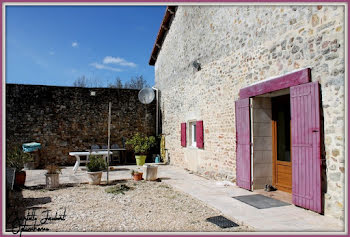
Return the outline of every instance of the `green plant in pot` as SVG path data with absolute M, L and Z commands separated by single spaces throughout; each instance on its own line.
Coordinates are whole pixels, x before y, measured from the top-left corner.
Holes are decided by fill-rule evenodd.
M 134 151 L 135 155 L 136 162 L 138 166 L 140 166 L 144 165 L 148 151 L 156 144 L 156 140 L 154 136 L 150 136 L 148 137 L 143 134 L 137 133 L 134 136 L 126 141 L 126 144 L 131 146 Z
M 87 168 L 87 172 L 88 176 L 89 184 L 93 184 L 96 185 L 100 184 L 102 175 L 102 171 L 106 169 L 106 164 L 104 158 L 103 160 L 103 156 L 96 155 L 92 155 L 89 157 L 89 161 L 86 166 Z
M 24 170 L 33 170 L 35 167 L 34 156 L 29 153 L 25 153 L 27 154 L 31 155 L 30 156 L 26 161 L 24 164 Z
M 29 162 L 33 159 L 30 153 L 26 153 L 21 149 L 17 146 L 13 146 L 15 147 L 12 147 L 7 150 L 6 159 L 6 166 L 15 169 L 15 186 L 20 186 L 18 187 L 24 186 L 25 181 L 26 177 L 26 172 L 22 170 L 24 169 L 24 164 Z
M 131 170 L 130 173 L 135 181 L 139 181 L 143 179 L 142 178 L 143 173 L 135 170 Z
M 46 178 L 46 187 L 50 189 L 58 188 L 59 186 L 59 174 L 61 173 L 61 169 L 59 166 L 52 164 L 47 166 L 46 167 L 47 173 L 45 174 Z

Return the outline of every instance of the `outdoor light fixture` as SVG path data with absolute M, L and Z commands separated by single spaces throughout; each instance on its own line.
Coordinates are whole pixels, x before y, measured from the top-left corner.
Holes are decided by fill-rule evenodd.
M 96 96 L 96 91 L 90 91 L 90 96 Z
M 201 66 L 199 62 L 195 60 L 192 64 L 194 68 L 198 71 L 202 70 L 201 69 Z

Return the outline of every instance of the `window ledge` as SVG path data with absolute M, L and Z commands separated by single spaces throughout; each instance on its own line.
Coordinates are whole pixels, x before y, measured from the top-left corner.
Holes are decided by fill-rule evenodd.
M 189 146 L 185 148 L 191 149 L 195 149 L 198 150 L 198 147 Z

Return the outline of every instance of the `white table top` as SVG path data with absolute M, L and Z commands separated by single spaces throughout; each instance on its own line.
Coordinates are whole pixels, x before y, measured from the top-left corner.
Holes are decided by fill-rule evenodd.
M 109 151 L 93 151 L 91 152 L 85 151 L 81 152 L 69 152 L 69 155 L 74 156 L 78 155 L 79 156 L 95 155 L 108 155 L 108 152 Z M 109 154 L 113 154 L 110 150 L 110 153 Z
M 124 148 L 110 148 L 110 151 L 126 151 L 126 149 Z M 88 149 L 85 151 L 107 151 L 107 148 L 103 149 Z

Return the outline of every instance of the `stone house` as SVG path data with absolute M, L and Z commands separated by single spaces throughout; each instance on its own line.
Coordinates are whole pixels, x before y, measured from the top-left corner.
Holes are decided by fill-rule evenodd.
M 266 184 L 270 184 L 285 192 L 291 193 L 295 205 L 344 220 L 345 160 L 345 33 L 345 5 L 272 6 L 171 6 L 167 8 L 148 64 L 155 66 L 155 83 L 160 93 L 161 124 L 170 163 L 182 167 L 211 178 L 235 181 L 238 186 L 250 190 L 263 189 Z

